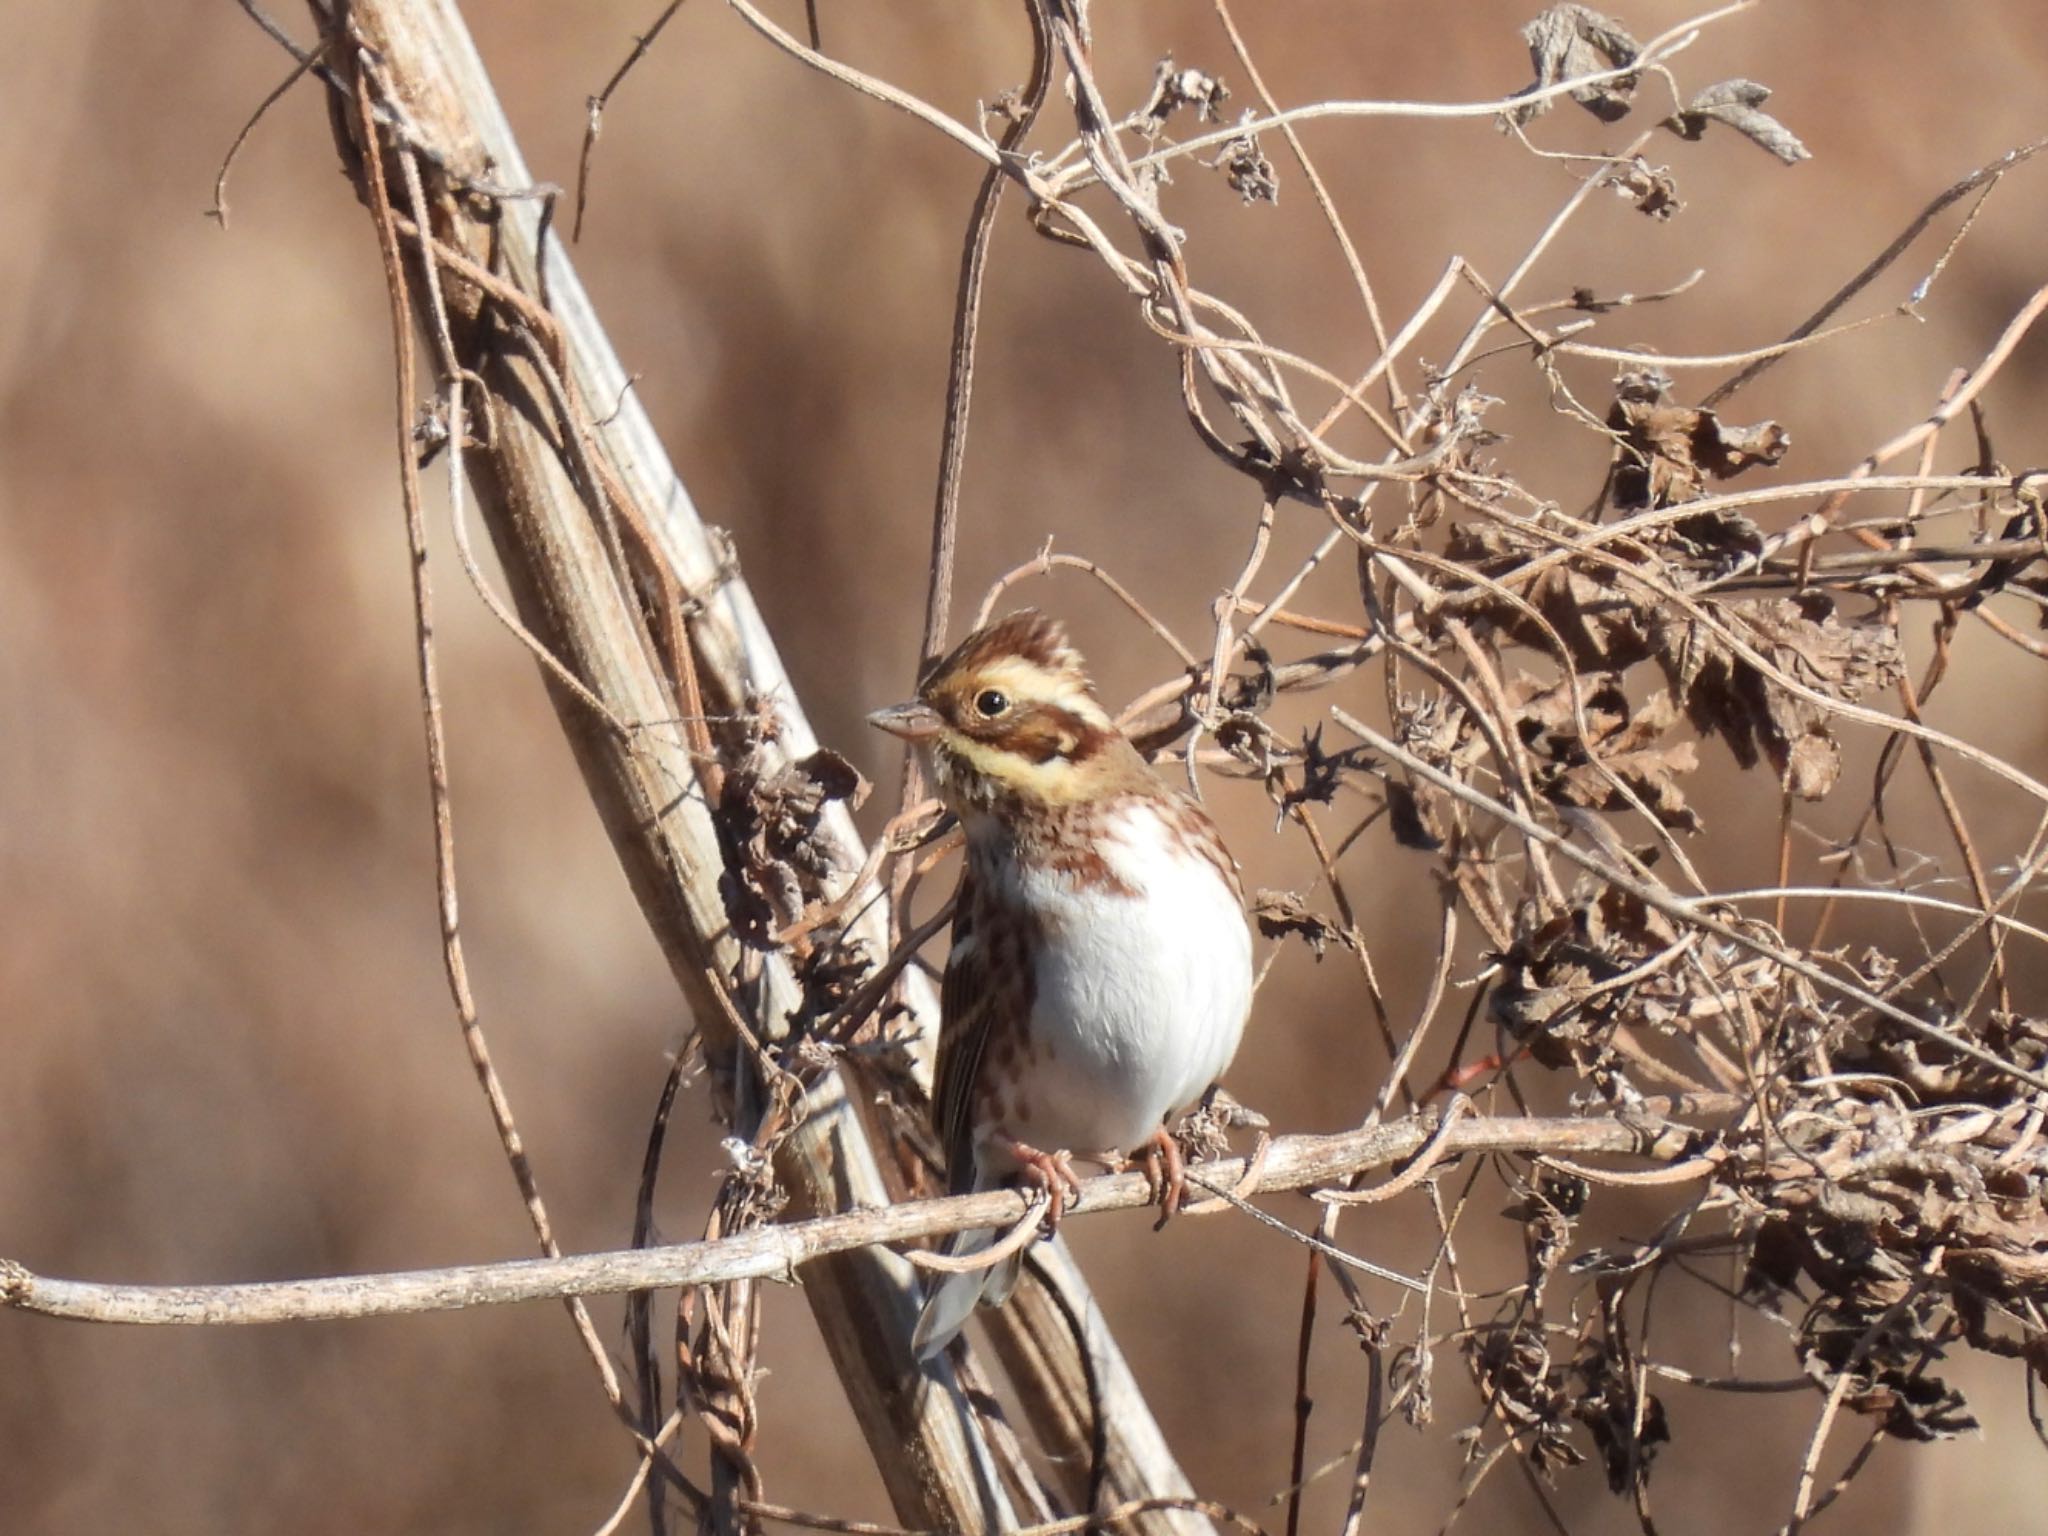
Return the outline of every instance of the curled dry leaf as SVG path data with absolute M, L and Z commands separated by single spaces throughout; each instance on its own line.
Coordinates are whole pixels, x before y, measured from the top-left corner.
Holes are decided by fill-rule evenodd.
M 1272 162 L 1264 155 L 1256 135 L 1247 130 L 1227 142 L 1211 165 L 1222 170 L 1228 183 L 1246 204 L 1261 202 L 1277 205 L 1278 195 L 1277 175 Z M 1254 116 L 1247 110 L 1242 120 L 1248 124 Z
M 1941 1354 L 1926 1343 L 1938 1320 L 1926 1315 L 1933 1306 L 1932 1300 L 1904 1307 L 1904 1317 L 1891 1308 L 1871 1315 L 1823 1309 L 1811 1313 L 1795 1342 L 1804 1370 L 1829 1390 L 1846 1374 L 1845 1405 L 1855 1412 L 1880 1421 L 1883 1431 L 1895 1438 L 1925 1442 L 1956 1437 L 1980 1427 L 1959 1392 L 1924 1370 L 1928 1360 Z
M 1475 1382 L 1494 1411 L 1519 1442 L 1531 1468 L 1549 1481 L 1561 1470 L 1584 1463 L 1586 1456 L 1573 1442 L 1574 1401 L 1567 1368 L 1554 1362 L 1542 1324 L 1529 1320 L 1514 1321 L 1512 1313 L 1507 1319 L 1473 1330 L 1460 1345 Z
M 1654 613 L 1637 589 L 1627 586 L 1612 571 L 1589 572 L 1569 566 L 1553 566 L 1530 588 L 1530 601 L 1567 646 L 1570 661 L 1581 670 L 1618 673 L 1653 654 L 1655 627 Z M 1541 646 L 1546 638 L 1516 616 L 1518 636 L 1527 629 L 1527 638 Z
M 857 809 L 871 787 L 843 756 L 823 747 L 759 782 L 754 791 L 768 850 L 775 857 L 786 859 L 808 875 L 821 878 L 838 867 L 836 851 L 820 835 L 820 817 L 826 804 L 840 800 Z
M 1635 956 L 1615 953 L 1596 930 L 1597 915 L 1583 904 L 1527 928 L 1497 960 L 1502 974 L 1487 1001 L 1492 1017 L 1543 1066 L 1589 1070 L 1604 1053 L 1620 1006 L 1628 1001 L 1622 992 L 1594 990 L 1623 973 Z
M 1522 29 L 1537 74 L 1531 92 L 1577 77 L 1594 75 L 1633 64 L 1640 54 L 1640 45 L 1617 21 L 1583 4 L 1558 4 L 1544 11 Z M 1603 122 L 1614 122 L 1628 113 L 1638 77 L 1633 74 L 1572 89 L 1571 98 Z M 1550 107 L 1549 99 L 1517 106 L 1509 115 L 1515 124 L 1525 124 Z
M 1692 772 L 1698 765 L 1697 745 L 1692 740 L 1665 741 L 1680 718 L 1667 692 L 1657 691 L 1638 708 L 1632 706 L 1615 675 L 1582 679 L 1583 715 L 1592 739 L 1582 737 L 1572 713 L 1570 687 L 1564 682 L 1546 685 L 1524 676 L 1507 691 L 1518 734 L 1538 759 L 1537 786 L 1554 802 L 1595 810 L 1618 811 L 1629 807 L 1614 781 L 1619 778 L 1666 827 L 1694 832 L 1701 826 L 1677 782 L 1678 775 Z
M 1775 421 L 1744 427 L 1725 425 L 1713 411 L 1671 403 L 1669 378 L 1657 369 L 1621 375 L 1606 423 L 1619 439 L 1609 485 L 1612 504 L 1623 510 L 1670 506 L 1701 497 L 1707 478 L 1727 479 L 1759 464 L 1774 465 L 1782 461 L 1790 447 L 1790 434 Z
M 875 959 L 866 941 L 829 925 L 813 932 L 811 944 L 799 947 L 793 967 L 800 987 L 801 1001 L 791 1020 L 791 1032 L 815 1046 L 814 1026 L 830 1018 L 856 994 L 873 969 Z M 828 1064 L 821 1059 L 812 1065 Z
M 1687 108 L 1664 121 L 1664 126 L 1687 140 L 1699 140 L 1710 122 L 1719 122 L 1740 133 L 1788 165 L 1812 158 L 1809 149 L 1777 119 L 1759 109 L 1772 93 L 1759 82 L 1738 78 L 1718 83 L 1699 92 Z
M 1431 792 L 1427 800 L 1409 785 L 1399 780 L 1390 779 L 1383 785 L 1391 829 L 1398 845 L 1408 849 L 1428 853 L 1440 851 L 1446 844 L 1438 828 L 1439 819 L 1433 810 L 1437 797 Z
M 1300 897 L 1291 892 L 1263 889 L 1254 893 L 1248 906 L 1262 936 L 1278 940 L 1292 935 L 1301 938 L 1320 961 L 1331 942 L 1350 946 L 1353 936 L 1330 919 L 1309 909 Z
M 1675 179 L 1668 167 L 1654 166 L 1640 154 L 1616 165 L 1603 179 L 1602 185 L 1631 200 L 1638 211 L 1661 222 L 1670 220 L 1686 206 L 1677 194 Z
M 1881 1022 L 1864 1038 L 1840 1054 L 1853 1068 L 1878 1072 L 1903 1082 L 1922 1103 L 1994 1103 L 2000 1086 L 1998 1075 L 1990 1068 L 1937 1042 Z M 1995 1011 L 1988 1019 L 1980 1039 L 2003 1059 L 2035 1072 L 2048 1065 L 2048 1021 Z M 2048 1253 L 2048 1231 L 2044 1231 L 2043 1253 Z
M 1672 1439 L 1662 1400 L 1653 1393 L 1638 1392 L 1639 1374 L 1625 1347 L 1626 1332 L 1614 1327 L 1582 1341 L 1571 1367 L 1578 1381 L 1573 1413 L 1592 1437 L 1600 1453 L 1611 1493 L 1621 1494 L 1647 1483 L 1656 1449 Z
M 1840 777 L 1840 754 L 1824 705 L 1786 689 L 1731 646 L 1725 636 L 1735 634 L 1785 676 L 1825 697 L 1849 702 L 1896 682 L 1904 667 L 1897 624 L 1877 615 L 1844 623 L 1829 596 L 1815 592 L 1792 598 L 1740 603 L 1705 598 L 1699 605 L 1711 624 L 1684 612 L 1662 615 L 1655 621 L 1655 652 L 1695 728 L 1723 738 L 1743 767 L 1753 766 L 1761 755 L 1773 764 L 1786 791 L 1809 801 L 1824 797 Z
M 1667 526 L 1664 539 L 1681 553 L 1726 564 L 1761 556 L 1766 546 L 1763 532 L 1754 521 L 1731 509 L 1697 513 L 1678 519 Z
M 1134 124 L 1137 132 L 1147 139 L 1157 139 L 1175 112 L 1192 107 L 1198 121 L 1208 123 L 1221 122 L 1221 107 L 1231 94 L 1223 82 L 1199 69 L 1178 67 L 1169 55 L 1157 62 L 1151 95 L 1137 113 Z
M 727 856 L 720 884 L 735 933 L 748 943 L 771 946 L 778 931 L 798 921 L 807 900 L 820 894 L 822 881 L 839 867 L 841 856 L 823 833 L 822 811 L 836 799 L 857 807 L 868 791 L 868 784 L 844 757 L 822 748 L 802 759 L 774 768 L 761 748 L 766 737 L 751 725 L 727 754 L 727 772 L 715 817 Z

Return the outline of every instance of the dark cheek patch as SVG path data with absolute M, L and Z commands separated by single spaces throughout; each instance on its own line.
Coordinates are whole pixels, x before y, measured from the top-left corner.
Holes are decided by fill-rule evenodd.
M 1064 754 L 1069 740 L 1056 726 L 1037 720 L 1018 723 L 1001 741 L 1003 746 L 1036 765 L 1043 765 Z
M 956 698 L 933 702 L 942 710 L 950 725 L 964 737 L 1013 755 L 1031 765 L 1042 766 L 1058 759 L 1079 763 L 1089 760 L 1114 738 L 1114 733 L 1094 724 L 1075 712 L 1053 704 L 1031 704 L 995 720 L 984 719 Z
M 1076 718 L 1075 725 L 1076 740 L 1068 755 L 1071 760 L 1078 762 L 1086 761 L 1097 754 L 1114 739 L 1114 733 Z
M 1109 739 L 1110 733 L 1090 723 L 1074 712 L 1055 706 L 1041 706 L 1027 718 L 1016 721 L 999 743 L 1039 766 L 1059 757 L 1072 762 L 1083 762 L 1096 754 Z
M 1112 738 L 1113 732 L 1093 724 L 1073 711 L 1055 708 L 1047 711 L 1048 716 L 1054 721 L 1060 741 L 1059 754 L 1074 762 L 1084 762 L 1097 754 Z

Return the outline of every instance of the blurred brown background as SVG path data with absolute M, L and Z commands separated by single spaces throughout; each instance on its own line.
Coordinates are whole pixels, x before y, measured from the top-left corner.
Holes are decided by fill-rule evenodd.
M 531 1240 L 459 1045 L 441 977 L 392 435 L 388 329 L 371 230 L 337 171 L 316 86 L 303 83 L 259 128 L 233 175 L 228 233 L 201 217 L 222 152 L 288 61 L 226 0 L 9 0 L 0 71 L 0 827 L 0 1254 L 58 1276 L 171 1282 L 296 1276 L 525 1255 Z M 913 665 L 958 238 L 977 167 L 933 133 L 796 67 L 711 0 L 686 7 L 608 115 L 579 266 L 700 508 L 728 527 L 820 734 L 890 784 L 896 760 L 858 721 L 905 688 Z M 114 1331 L 0 1316 L 0 1532 L 588 1531 L 609 1511 L 632 1461 L 558 1308 L 253 1331 Z M 1597 339 L 1712 352 L 1775 340 L 1833 291 L 1939 189 L 2043 128 L 2040 0 L 1987 0 L 1962 12 L 1881 1 L 1767 5 L 1715 28 L 1675 66 L 1686 87 L 1751 75 L 1817 158 L 1789 171 L 1729 133 L 1652 145 L 1689 206 L 1667 225 L 1598 198 L 1524 292 L 1654 290 L 1707 270 L 1688 300 L 1613 318 Z M 566 1248 L 623 1242 L 648 1112 L 685 1022 L 526 661 L 444 561 L 437 567 L 467 944 L 483 1014 Z M 1013 205 L 998 238 L 963 530 L 962 601 L 1046 541 L 1099 558 L 1190 639 L 1241 558 L 1254 502 L 1186 430 L 1168 357 L 1092 259 L 1031 237 Z M 1155 1239 L 1135 1216 L 1080 1223 L 1072 1236 L 1196 1485 L 1271 1526 L 1287 1470 L 1300 1250 L 1235 1218 L 1185 1223 Z M 2043 279 L 2048 167 L 2025 167 L 1999 192 L 1922 312 L 1776 370 L 1729 412 L 1790 425 L 1798 475 L 1838 471 L 1919 415 Z M 1457 252 L 1499 277 L 1570 189 L 1568 167 L 1532 158 L 1485 123 L 1321 122 L 1306 133 L 1395 324 Z M 1486 99 L 1526 83 L 1525 3 L 1242 3 L 1240 25 L 1279 98 Z M 1269 339 L 1353 371 L 1373 354 L 1342 264 L 1277 136 L 1281 205 L 1243 210 L 1212 174 L 1185 167 L 1168 193 L 1201 285 L 1250 310 Z M 2021 1528 L 2048 1482 L 2012 1373 L 1962 1367 L 1987 1435 L 1919 1450 L 1888 1445 L 1829 1520 L 1840 1529 Z M 1231 1086 L 1288 1130 L 1354 1123 L 1384 1066 L 1349 966 L 1289 950 L 1272 976 Z M 651 0 L 496 0 L 470 16 L 536 177 L 572 181 L 584 106 L 658 8 Z M 1785 1517 L 1815 1397 L 1717 1398 L 1676 1389 L 1655 1493 L 1668 1530 L 1768 1530 Z M 848 1517 L 888 1514 L 797 1294 L 771 1299 L 763 1444 L 771 1497 Z M 963 116 L 1022 78 L 1024 33 L 1011 5 L 821 4 L 827 47 Z M 1166 50 L 1252 96 L 1206 6 L 1158 0 L 1098 8 L 1098 58 L 1115 100 L 1135 105 Z M 1452 1509 L 1470 1395 L 1445 1357 L 1435 1426 L 1383 1442 L 1371 1529 L 1431 1532 Z M 1420 862 L 1369 836 L 1345 861 L 1398 1015 L 1415 1003 L 1434 923 Z M 2041 770 L 2039 690 L 2031 674 L 1965 635 L 1975 672 L 1941 698 L 1936 722 Z M 1026 594 L 1071 616 L 1113 699 L 1171 666 L 1077 577 Z M 1500 422 L 1524 480 L 1590 499 L 1602 455 L 1521 393 Z M 2014 465 L 2048 461 L 2048 338 L 2032 337 L 1989 397 L 2000 453 Z M 1346 1450 L 1363 1411 L 1363 1363 L 1327 1316 L 1315 1365 L 1311 1467 Z M 712 1184 L 715 1130 L 696 1099 L 671 1150 L 663 1231 L 690 1236 Z M 1772 803 L 1706 800 L 1713 871 L 1766 882 Z M 1215 791 L 1258 883 L 1307 885 L 1255 790 Z M 1474 1531 L 1546 1528 L 1517 1473 L 1503 1468 L 1462 1518 Z M 1415 1211 L 1348 1222 L 1346 1239 L 1389 1263 L 1421 1263 L 1425 1232 Z M 1554 1495 L 1574 1533 L 1636 1528 L 1588 1468 Z M 1545 147 L 1616 147 L 1627 136 L 1567 107 L 1532 130 Z M 1937 231 L 1855 311 L 1895 304 L 1941 250 Z M 1691 1363 L 1710 1369 L 1726 1311 L 1698 1292 L 1670 1304 L 1704 1313 Z M 1982 799 L 1985 842 L 2009 849 L 2026 809 Z M 1621 13 L 1643 38 L 1688 14 L 1660 0 Z M 1307 1529 L 1332 1528 L 1343 1475 L 1316 1486 Z M 1288 508 L 1272 573 L 1317 533 Z M 1754 1332 L 1745 1367 L 1789 1375 L 1782 1348 Z M 1606 367 L 1573 376 L 1598 402 Z

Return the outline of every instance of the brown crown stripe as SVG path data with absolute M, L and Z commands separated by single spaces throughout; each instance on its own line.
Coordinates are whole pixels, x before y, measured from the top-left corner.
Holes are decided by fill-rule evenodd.
M 924 685 L 927 690 L 940 679 L 959 677 L 979 669 L 995 659 L 1021 658 L 1054 673 L 1082 679 L 1081 660 L 1071 645 L 1063 625 L 1037 610 L 1024 608 L 969 636 L 926 674 Z

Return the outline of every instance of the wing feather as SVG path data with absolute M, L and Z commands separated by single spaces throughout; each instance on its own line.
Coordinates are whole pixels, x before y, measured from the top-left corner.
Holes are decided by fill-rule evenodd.
M 964 868 L 957 896 L 951 947 L 941 989 L 941 1022 L 935 1074 L 934 1127 L 946 1159 L 949 1191 L 958 1195 L 975 1189 L 974 1124 L 975 1087 L 990 1037 L 1001 1021 L 1003 1009 L 1029 1003 L 1015 979 L 1003 974 L 1006 964 L 1014 964 L 1015 947 L 1004 945 L 988 903 L 985 883 L 977 878 L 971 857 Z

